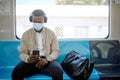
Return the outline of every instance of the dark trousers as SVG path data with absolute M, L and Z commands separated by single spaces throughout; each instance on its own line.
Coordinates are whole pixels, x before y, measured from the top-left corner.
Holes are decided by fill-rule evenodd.
M 44 67 L 40 69 L 34 66 L 36 65 L 32 64 L 21 62 L 15 67 L 12 73 L 12 80 L 24 80 L 24 78 L 29 77 L 36 74 L 42 74 L 47 75 L 52 77 L 52 80 L 63 80 L 63 71 L 61 66 L 59 66 L 61 65 L 57 63 L 59 62 L 54 61 L 50 63 Z

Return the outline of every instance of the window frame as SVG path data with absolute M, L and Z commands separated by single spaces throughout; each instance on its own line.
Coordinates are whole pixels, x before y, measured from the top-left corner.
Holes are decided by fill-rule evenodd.
M 110 32 L 110 27 L 111 25 L 110 26 L 111 16 L 110 18 L 111 14 L 110 11 L 111 13 L 111 3 L 110 5 L 111 1 L 112 0 L 108 0 L 108 33 L 105 38 L 57 38 L 60 39 L 105 39 L 109 38 Z M 15 35 L 17 39 L 22 39 L 18 37 L 17 34 L 17 29 L 16 31 L 17 26 L 17 22 L 16 19 L 17 21 L 16 17 L 17 19 L 17 14 L 15 14 L 15 30 Z M 15 8 L 15 13 L 16 13 L 17 10 L 16 9 L 17 4 L 16 4 L 16 0 L 15 1 L 15 5 L 16 5 Z

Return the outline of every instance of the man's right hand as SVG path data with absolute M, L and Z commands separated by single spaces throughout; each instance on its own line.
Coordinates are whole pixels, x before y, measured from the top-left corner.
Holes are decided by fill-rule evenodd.
M 33 64 L 38 62 L 39 60 L 39 56 L 37 55 L 30 55 L 28 59 L 28 62 Z

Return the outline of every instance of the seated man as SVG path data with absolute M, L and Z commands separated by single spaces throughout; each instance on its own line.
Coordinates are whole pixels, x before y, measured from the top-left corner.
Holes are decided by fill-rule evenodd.
M 31 14 L 29 18 L 30 22 L 34 23 L 33 24 L 33 28 L 30 29 L 25 32 L 22 37 L 20 47 L 20 57 L 22 60 L 14 69 L 12 73 L 12 80 L 22 80 L 26 77 L 29 77 L 36 74 L 42 74 L 47 75 L 52 77 L 52 80 L 63 80 L 63 73 L 62 68 L 58 62 L 55 60 L 58 58 L 59 54 L 59 49 L 58 45 L 57 38 L 54 33 L 54 32 L 44 26 L 45 25 L 43 24 L 47 22 L 47 18 L 45 13 L 42 10 L 38 9 L 39 10 L 34 10 Z M 39 54 L 37 55 L 33 54 L 33 52 L 35 52 Z

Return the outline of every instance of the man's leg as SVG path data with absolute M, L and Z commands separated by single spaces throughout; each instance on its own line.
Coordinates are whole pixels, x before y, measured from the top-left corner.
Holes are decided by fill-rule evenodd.
M 63 80 L 63 71 L 61 66 L 58 62 L 54 61 L 50 63 L 46 66 L 40 69 L 39 72 L 42 74 L 44 74 L 52 77 L 52 80 Z
M 29 64 L 22 62 L 18 64 L 14 69 L 12 73 L 12 80 L 22 80 L 26 77 L 33 76 L 31 75 L 37 74 L 37 70 L 35 69 L 37 69 L 33 64 Z

